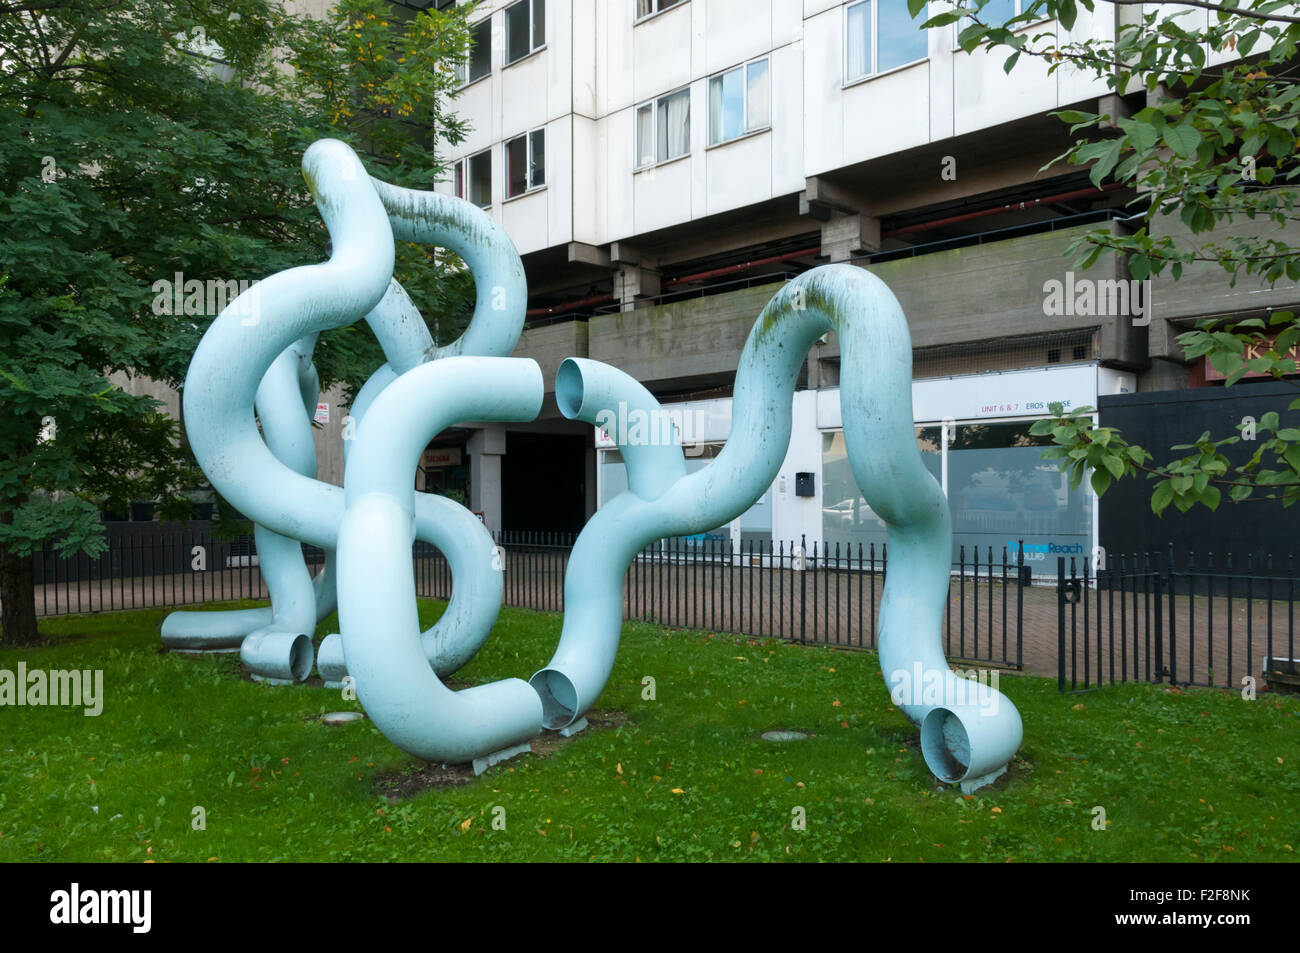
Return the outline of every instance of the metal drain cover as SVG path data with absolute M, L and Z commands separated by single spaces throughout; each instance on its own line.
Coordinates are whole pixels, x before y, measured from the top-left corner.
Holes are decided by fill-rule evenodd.
M 802 732 L 785 730 L 774 730 L 772 731 L 764 732 L 761 736 L 763 740 L 778 742 L 785 742 L 803 740 L 807 738 L 807 734 Z
M 333 712 L 325 714 L 321 720 L 325 725 L 334 726 L 344 725 L 365 719 L 364 713 L 351 711 L 346 712 Z

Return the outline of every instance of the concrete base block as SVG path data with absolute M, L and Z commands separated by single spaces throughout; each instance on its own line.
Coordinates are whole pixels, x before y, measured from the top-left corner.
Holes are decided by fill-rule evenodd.
M 473 760 L 472 764 L 475 775 L 480 775 L 493 766 L 518 755 L 531 751 L 531 745 L 528 741 L 505 748 Z
M 571 737 L 579 733 L 588 727 L 589 723 L 585 716 L 581 716 L 578 720 L 567 726 L 559 730 L 559 734 L 563 737 Z
M 281 679 L 270 677 L 262 676 L 255 673 L 249 673 L 252 680 L 275 686 L 290 686 L 298 684 L 291 680 Z
M 980 788 L 988 785 L 992 783 L 999 777 L 1007 772 L 1007 767 L 1004 765 L 995 771 L 989 773 L 979 777 L 966 780 L 960 783 L 961 790 L 964 795 L 968 795 L 973 793 Z

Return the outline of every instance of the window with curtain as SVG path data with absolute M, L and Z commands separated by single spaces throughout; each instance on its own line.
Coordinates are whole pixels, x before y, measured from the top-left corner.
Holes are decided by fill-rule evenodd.
M 656 157 L 659 162 L 685 155 L 689 152 L 689 116 L 690 94 L 689 89 L 685 89 L 658 100 L 658 137 Z
M 459 67 L 459 77 L 462 84 L 476 81 L 487 75 L 491 70 L 491 17 L 482 20 L 470 26 L 471 46 L 467 62 Z
M 526 56 L 543 45 L 545 41 L 545 0 L 518 0 L 520 1 L 506 8 L 504 13 L 505 25 L 506 65 L 508 65 Z
M 512 197 L 526 193 L 545 184 L 544 173 L 544 149 L 545 129 L 539 129 L 506 141 L 505 148 L 507 187 L 507 197 Z
M 920 26 L 927 16 L 924 12 L 914 19 L 908 11 L 907 0 L 863 0 L 846 8 L 845 23 L 845 82 L 849 83 L 873 74 L 887 71 L 926 58 L 928 51 L 927 31 Z
M 647 103 L 636 110 L 636 127 L 637 159 L 636 164 L 638 168 L 652 164 L 655 160 L 654 129 L 654 103 Z
M 847 8 L 846 17 L 845 50 L 846 61 L 845 72 L 845 81 L 849 82 L 867 75 L 872 71 L 871 51 L 872 45 L 871 20 L 871 0 L 865 0 Z
M 636 159 L 638 168 L 686 155 L 690 150 L 690 90 L 687 88 L 638 106 L 636 112 Z
M 764 58 L 727 71 L 710 79 L 709 90 L 709 145 L 717 144 L 766 127 L 770 118 L 769 95 L 768 60 Z

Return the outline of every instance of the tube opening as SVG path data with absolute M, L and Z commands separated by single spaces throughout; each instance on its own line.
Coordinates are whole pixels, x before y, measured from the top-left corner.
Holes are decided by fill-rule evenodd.
M 963 780 L 969 772 L 971 757 L 969 736 L 958 715 L 948 709 L 935 708 L 925 718 L 921 727 L 921 744 L 924 760 L 934 775 L 945 782 L 953 783 Z
M 553 669 L 544 669 L 536 673 L 528 682 L 539 696 L 543 706 L 543 726 L 548 729 L 557 730 L 565 727 L 574 721 L 578 713 L 578 702 L 577 691 L 571 680 L 560 671 Z
M 295 681 L 302 681 L 306 679 L 311 671 L 314 659 L 312 640 L 305 634 L 298 634 L 294 638 L 290 651 L 289 666 L 291 674 Z
M 556 375 L 555 390 L 556 403 L 563 416 L 569 419 L 576 419 L 581 409 L 584 397 L 584 385 L 581 371 L 577 363 L 570 359 L 565 359 L 560 365 Z

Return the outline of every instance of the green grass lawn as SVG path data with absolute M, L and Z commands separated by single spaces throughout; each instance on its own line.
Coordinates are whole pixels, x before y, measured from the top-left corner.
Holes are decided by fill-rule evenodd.
M 271 687 L 242 679 L 235 656 L 195 657 L 162 652 L 157 632 L 165 610 L 47 619 L 42 648 L 0 652 L 0 669 L 104 668 L 104 708 L 97 718 L 66 708 L 0 707 L 0 860 L 244 861 L 255 860 L 1081 860 L 1294 860 L 1300 843 L 1300 698 L 1268 692 L 1249 702 L 1236 693 L 1127 686 L 1062 697 L 1049 679 L 1004 676 L 1001 686 L 1023 713 L 1026 739 L 1008 775 L 967 799 L 954 787 L 938 789 L 920 757 L 916 731 L 889 702 L 875 655 L 628 624 L 612 678 L 596 707 L 626 713 L 622 725 L 584 733 L 543 758 L 525 754 L 461 786 L 436 788 L 390 804 L 376 779 L 420 767 L 365 721 L 338 728 L 319 723 L 323 712 L 358 707 L 320 686 Z M 456 679 L 471 682 L 529 676 L 548 659 L 558 636 L 560 616 L 506 608 L 488 645 Z M 758 736 L 772 727 L 809 732 L 805 741 L 772 744 Z M 442 603 L 421 603 L 426 625 L 442 611 Z M 1093 829 L 1095 806 L 1106 809 L 1107 830 Z M 643 699 L 643 677 L 655 678 L 656 699 Z M 194 830 L 194 807 L 203 807 L 207 828 Z M 798 807 L 806 814 L 806 830 L 793 829 Z

